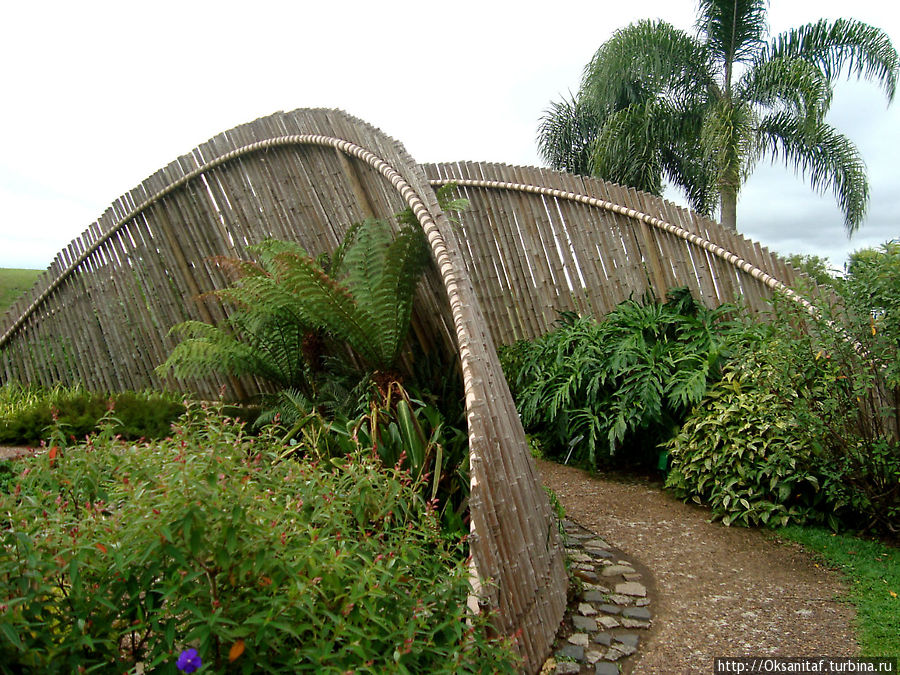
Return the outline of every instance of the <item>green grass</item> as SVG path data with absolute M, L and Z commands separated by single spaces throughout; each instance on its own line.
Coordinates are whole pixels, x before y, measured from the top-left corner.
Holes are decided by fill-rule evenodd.
M 0 269 L 0 314 L 4 313 L 26 290 L 30 289 L 43 270 L 12 269 Z
M 808 527 L 790 526 L 777 530 L 778 535 L 801 544 L 827 566 L 837 569 L 843 574 L 849 590 L 847 599 L 855 605 L 857 612 L 857 631 L 860 644 L 861 656 L 895 656 L 900 654 L 900 549 L 876 541 L 864 539 L 848 534 L 835 534 L 828 530 Z

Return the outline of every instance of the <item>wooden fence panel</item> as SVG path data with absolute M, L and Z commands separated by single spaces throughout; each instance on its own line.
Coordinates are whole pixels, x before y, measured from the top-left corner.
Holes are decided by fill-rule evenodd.
M 502 308 L 516 306 L 540 319 L 523 324 L 525 335 L 501 322 L 490 325 L 500 344 L 546 332 L 557 309 L 590 309 L 595 315 L 605 314 L 627 297 L 639 299 L 649 292 L 662 300 L 670 288 L 686 285 L 698 299 L 711 308 L 740 298 L 754 310 L 764 312 L 775 287 L 784 288 L 796 279 L 792 266 L 758 245 L 708 219 L 656 197 L 593 179 L 524 167 L 482 164 L 478 178 L 471 168 L 462 173 L 453 165 L 425 165 L 426 174 L 434 186 L 455 180 L 480 207 L 473 220 L 481 221 L 485 212 L 491 213 L 491 227 L 467 228 L 467 235 L 495 242 L 470 247 L 473 255 L 467 264 L 477 269 L 488 261 L 476 258 L 479 251 L 498 250 L 492 257 L 503 262 L 502 276 L 509 278 L 511 288 L 523 273 L 539 275 L 527 306 L 517 294 L 477 291 L 488 318 Z M 497 234 L 522 221 L 519 241 Z M 563 299 L 561 289 L 570 295 Z

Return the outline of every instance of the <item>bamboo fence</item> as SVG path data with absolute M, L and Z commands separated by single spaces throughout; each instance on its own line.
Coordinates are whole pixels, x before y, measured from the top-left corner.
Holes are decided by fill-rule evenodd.
M 58 254 L 35 288 L 8 311 L 1 340 L 0 380 L 48 384 L 82 384 L 111 391 L 171 386 L 211 398 L 223 389 L 234 399 L 260 392 L 264 385 L 249 378 L 235 381 L 214 377 L 199 381 L 162 380 L 154 371 L 175 345 L 168 329 L 187 319 L 214 321 L 224 318 L 224 308 L 195 300 L 199 293 L 224 286 L 228 281 L 211 260 L 212 256 L 244 256 L 247 247 L 269 237 L 295 240 L 314 255 L 333 250 L 350 224 L 369 216 L 386 217 L 411 206 L 429 241 L 435 264 L 416 293 L 412 332 L 426 356 L 439 348 L 456 355 L 464 387 L 470 450 L 470 510 L 473 581 L 479 605 L 493 610 L 498 632 L 513 637 L 528 672 L 536 671 L 546 657 L 565 609 L 567 580 L 562 545 L 494 349 L 493 342 L 462 260 L 461 246 L 422 170 L 396 141 L 342 111 L 299 110 L 276 114 L 224 132 L 165 167 L 118 200 L 76 240 Z
M 570 311 L 602 317 L 625 299 L 651 297 L 662 301 L 670 289 L 685 286 L 709 308 L 737 301 L 758 312 L 766 312 L 774 291 L 780 291 L 814 314 L 814 306 L 790 287 L 799 283 L 819 294 L 811 279 L 760 245 L 712 221 L 662 199 L 599 180 L 539 168 L 480 163 L 460 162 L 423 165 L 432 186 L 455 183 L 460 194 L 469 200 L 469 208 L 460 214 L 465 264 L 496 342 L 500 345 L 546 333 L 562 311 Z
M 168 329 L 185 320 L 219 321 L 226 315 L 223 307 L 196 299 L 199 294 L 228 284 L 213 256 L 246 256 L 246 248 L 269 237 L 294 240 L 314 255 L 334 249 L 349 225 L 371 215 L 384 218 L 411 206 L 427 236 L 435 263 L 416 294 L 412 333 L 426 357 L 437 349 L 456 354 L 465 392 L 470 449 L 473 579 L 481 604 L 495 610 L 497 631 L 515 638 L 527 671 L 536 672 L 547 655 L 565 608 L 566 584 L 563 549 L 493 346 L 545 333 L 563 310 L 602 316 L 624 299 L 649 294 L 661 299 L 671 287 L 687 286 L 710 307 L 740 297 L 750 306 L 761 311 L 774 289 L 789 290 L 799 273 L 757 244 L 663 200 L 600 181 L 534 168 L 466 162 L 418 166 L 399 143 L 356 118 L 335 110 L 297 110 L 263 118 L 220 134 L 162 169 L 118 200 L 94 223 L 58 255 L 34 288 L 8 311 L 0 341 L 0 382 L 83 384 L 110 391 L 175 388 L 207 397 L 245 398 L 265 390 L 264 382 L 211 376 L 201 381 L 162 380 L 154 371 L 176 345 Z M 432 187 L 453 181 L 471 203 L 456 227 L 440 209 Z

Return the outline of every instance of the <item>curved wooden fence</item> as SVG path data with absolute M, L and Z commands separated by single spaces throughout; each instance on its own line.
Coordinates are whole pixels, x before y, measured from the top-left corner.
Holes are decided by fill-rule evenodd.
M 625 299 L 652 296 L 663 300 L 669 289 L 686 286 L 709 307 L 740 300 L 755 311 L 764 312 L 776 289 L 815 313 L 813 305 L 791 288 L 801 277 L 808 286 L 812 280 L 760 245 L 693 212 L 654 196 L 598 180 L 539 168 L 468 162 L 424 165 L 427 177 L 433 186 L 454 182 L 471 206 L 461 214 L 465 263 L 496 341 L 502 344 L 547 333 L 561 310 L 603 316 Z
M 412 335 L 426 355 L 438 350 L 456 354 L 464 385 L 470 442 L 472 550 L 478 591 L 497 614 L 497 630 L 515 636 L 529 672 L 543 663 L 565 608 L 566 582 L 562 548 L 493 345 L 545 333 L 562 309 L 602 315 L 628 296 L 663 295 L 669 287 L 687 285 L 710 306 L 740 297 L 760 310 L 774 289 L 795 282 L 796 271 L 758 245 L 665 201 L 596 180 L 532 168 L 466 163 L 417 166 L 398 142 L 343 112 L 327 110 L 298 110 L 264 118 L 221 134 L 165 167 L 118 200 L 56 259 L 31 291 L 7 312 L 0 336 L 0 381 L 75 384 L 110 390 L 176 387 L 207 397 L 241 397 L 261 391 L 266 385 L 248 378 L 237 381 L 212 377 L 198 382 L 162 381 L 154 371 L 175 346 L 168 329 L 186 319 L 214 321 L 224 318 L 223 308 L 194 300 L 200 293 L 228 283 L 210 257 L 243 255 L 247 247 L 268 237 L 295 240 L 313 254 L 334 249 L 349 224 L 371 216 L 384 218 L 411 206 L 426 234 L 436 263 L 416 295 Z M 432 186 L 454 181 L 472 204 L 457 227 L 440 211 Z
M 532 461 L 485 322 L 462 261 L 459 242 L 422 171 L 399 144 L 363 122 L 338 111 L 302 110 L 277 114 L 225 132 L 167 166 L 115 202 L 100 219 L 59 254 L 30 294 L 10 309 L 1 339 L 0 379 L 50 384 L 83 382 L 91 387 L 116 390 L 175 385 L 203 396 L 217 396 L 221 386 L 234 395 L 259 391 L 261 383 L 245 379 L 237 383 L 213 378 L 200 382 L 161 381 L 153 371 L 174 347 L 168 328 L 184 319 L 216 320 L 223 317 L 223 309 L 194 301 L 199 292 L 221 287 L 227 282 L 209 258 L 218 255 L 242 256 L 247 246 L 269 237 L 295 240 L 313 254 L 334 249 L 349 224 L 369 216 L 388 217 L 407 206 L 412 208 L 425 232 L 436 264 L 420 287 L 415 303 L 413 334 L 426 355 L 439 348 L 456 354 L 465 391 L 470 451 L 471 550 L 480 600 L 495 611 L 498 631 L 513 637 L 529 671 L 536 670 L 546 656 L 565 608 L 567 582 L 562 546 Z

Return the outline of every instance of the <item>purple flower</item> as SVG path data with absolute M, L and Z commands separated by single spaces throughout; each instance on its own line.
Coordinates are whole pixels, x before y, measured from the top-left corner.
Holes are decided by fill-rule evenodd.
M 177 668 L 184 673 L 192 673 L 198 670 L 202 665 L 202 661 L 196 649 L 192 648 L 182 651 L 176 663 Z

